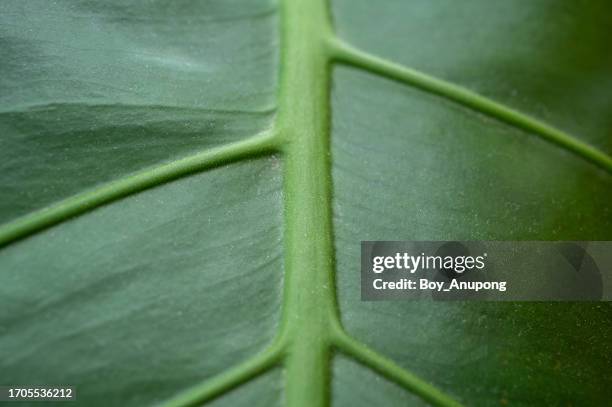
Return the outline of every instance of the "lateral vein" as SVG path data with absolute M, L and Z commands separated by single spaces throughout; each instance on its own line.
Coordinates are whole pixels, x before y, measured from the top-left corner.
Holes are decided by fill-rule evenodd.
M 461 404 L 431 384 L 405 369 L 399 366 L 389 359 L 381 355 L 364 344 L 354 339 L 343 331 L 336 329 L 333 337 L 335 346 L 342 352 L 388 379 L 433 405 L 443 407 L 461 407 Z
M 280 362 L 283 355 L 283 347 L 279 341 L 274 344 L 261 353 L 252 357 L 241 364 L 218 375 L 210 379 L 207 379 L 175 397 L 167 401 L 160 404 L 160 407 L 185 407 L 198 406 L 215 398 L 268 371 Z
M 246 158 L 271 154 L 279 149 L 275 132 L 268 131 L 237 142 L 211 149 L 171 162 L 145 169 L 132 175 L 109 182 L 100 186 L 60 201 L 50 206 L 19 218 L 0 227 L 0 248 L 25 237 L 110 202 L 181 177 L 241 160 Z
M 348 44 L 337 38 L 333 38 L 327 43 L 334 61 L 365 70 L 370 72 L 420 89 L 439 96 L 528 132 L 534 134 L 567 150 L 612 174 L 612 157 L 592 146 L 540 120 L 508 107 L 460 86 L 432 76 L 409 67 L 403 66 L 360 50 Z

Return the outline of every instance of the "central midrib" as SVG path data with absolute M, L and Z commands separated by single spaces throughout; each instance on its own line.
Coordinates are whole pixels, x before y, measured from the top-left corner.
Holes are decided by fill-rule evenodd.
M 329 89 L 330 67 L 326 44 L 331 32 L 325 0 L 284 0 L 281 5 L 281 61 L 279 105 L 277 122 L 278 132 L 283 137 L 285 206 L 284 210 L 285 242 L 285 287 L 281 335 L 287 339 L 286 380 L 285 395 L 287 406 L 328 406 L 329 399 L 331 336 L 334 326 L 338 322 L 333 273 L 333 250 L 331 204 L 331 184 L 329 142 Z

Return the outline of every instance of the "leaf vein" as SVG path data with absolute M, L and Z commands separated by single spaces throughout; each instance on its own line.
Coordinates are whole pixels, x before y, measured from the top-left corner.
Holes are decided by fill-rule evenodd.
M 335 333 L 334 338 L 334 343 L 339 350 L 360 363 L 376 372 L 391 381 L 392 381 L 431 404 L 442 407 L 460 407 L 461 404 L 426 381 L 407 370 L 399 366 L 389 359 L 381 355 L 361 342 L 354 339 L 339 328 Z
M 248 158 L 272 154 L 278 151 L 277 139 L 275 132 L 271 131 L 258 134 L 247 139 L 216 148 L 206 150 L 178 160 L 145 169 L 132 175 L 115 180 L 58 202 L 50 206 L 24 216 L 6 224 L 0 227 L 0 248 L 32 234 L 108 203 L 158 185 L 192 174 Z
M 247 360 L 241 364 L 221 373 L 213 378 L 207 379 L 173 398 L 160 404 L 161 407 L 185 407 L 198 406 L 226 393 L 268 371 L 278 364 L 283 354 L 284 347 L 282 340 L 278 340 L 265 350 Z
M 462 87 L 408 67 L 400 65 L 360 50 L 348 44 L 337 38 L 332 38 L 328 43 L 332 57 L 337 63 L 344 64 L 368 71 L 374 74 L 412 86 L 452 101 L 472 110 L 486 115 L 528 132 L 539 136 L 590 162 L 600 168 L 612 174 L 612 157 L 592 146 L 540 120 Z

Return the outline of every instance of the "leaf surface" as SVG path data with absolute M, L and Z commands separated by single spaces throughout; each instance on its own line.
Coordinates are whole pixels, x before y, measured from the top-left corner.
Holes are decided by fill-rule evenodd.
M 609 352 L 612 314 L 608 303 L 505 303 L 414 301 L 360 302 L 359 247 L 353 243 L 357 236 L 369 240 L 611 240 L 612 177 L 540 139 L 415 90 L 344 67 L 335 73 L 333 145 L 335 193 L 334 208 L 340 310 L 347 330 L 401 364 L 447 390 L 468 405 L 495 405 L 503 400 L 511 405 L 604 405 L 610 394 L 610 379 L 602 374 L 612 363 Z
M 205 2 L 4 1 L 0 6 L 0 132 L 0 384 L 62 384 L 76 386 L 79 405 L 251 406 L 466 405 L 606 405 L 611 393 L 612 308 L 606 303 L 360 302 L 360 240 L 612 240 L 612 75 L 612 60 L 606 47 L 612 28 L 609 5 L 605 1 L 469 2 L 424 1 L 306 0 L 216 0 Z
M 273 116 L 276 76 L 276 18 L 274 5 L 265 1 L 214 1 L 199 5 L 186 1 L 125 2 L 59 1 L 51 3 L 43 0 L 31 2 L 9 1 L 0 4 L 0 34 L 3 56 L 0 62 L 0 133 L 0 182 L 2 186 L 0 221 L 8 221 L 93 187 L 153 165 L 172 161 L 195 152 L 250 136 L 268 127 Z
M 431 2 L 424 0 L 407 1 L 389 0 L 379 7 L 366 0 L 337 0 L 332 2 L 338 35 L 352 44 L 375 54 L 467 87 L 477 92 L 544 120 L 599 147 L 608 154 L 612 153 L 611 118 L 612 59 L 608 39 L 612 34 L 612 17 L 609 11 L 609 3 L 604 0 L 597 0 L 586 2 L 566 0 L 544 0 L 525 2 L 518 0 L 505 1 L 499 4 L 484 0 L 470 0 L 458 5 L 452 0 Z M 371 24 L 382 20 L 385 24 Z
M 2 382 L 17 384 L 70 384 L 76 387 L 78 400 L 83 405 L 149 405 L 174 395 L 177 391 L 221 372 L 264 348 L 273 338 L 278 325 L 282 274 L 281 231 L 281 194 L 278 162 L 273 158 L 262 161 L 249 161 L 199 174 L 128 197 L 8 247 L 0 257 L 0 269 L 3 273 L 0 293 Z

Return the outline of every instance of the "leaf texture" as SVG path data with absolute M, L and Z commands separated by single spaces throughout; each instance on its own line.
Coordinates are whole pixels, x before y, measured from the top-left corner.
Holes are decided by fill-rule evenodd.
M 0 4 L 0 169 L 0 385 L 64 384 L 77 387 L 77 405 L 251 406 L 471 405 L 475 406 L 606 405 L 611 394 L 612 307 L 603 303 L 360 302 L 360 240 L 612 240 L 612 75 L 612 60 L 606 47 L 612 28 L 609 5 L 605 1 L 464 2 L 332 0 L 217 0 L 132 2 L 6 1 Z
M 0 353 L 2 382 L 18 384 L 50 383 L 75 385 L 80 405 L 149 405 L 174 395 L 177 391 L 218 373 L 263 349 L 273 338 L 278 325 L 282 274 L 280 169 L 275 158 L 261 161 L 249 161 L 199 174 L 134 195 L 19 242 L 5 249 L 0 257 L 0 268 L 3 272 L 0 298 L 1 320 Z
M 250 136 L 268 127 L 273 116 L 276 76 L 276 18 L 274 5 L 264 1 L 214 1 L 198 5 L 188 1 L 127 2 L 61 1 L 51 3 L 44 1 L 7 1 L 0 4 L 0 34 L 3 56 L 0 62 L 0 133 L 0 181 L 2 185 L 0 220 L 5 222 L 93 187 L 153 165 L 171 161 L 195 152 Z

